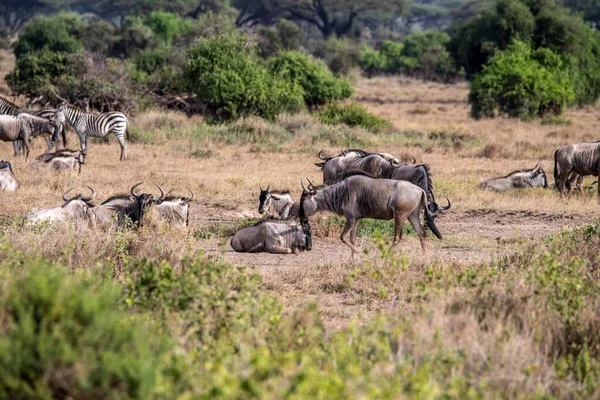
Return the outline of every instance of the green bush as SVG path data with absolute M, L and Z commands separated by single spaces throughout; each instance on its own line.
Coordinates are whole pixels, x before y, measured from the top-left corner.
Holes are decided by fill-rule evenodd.
M 72 14 L 60 14 L 50 17 L 40 16 L 31 20 L 14 44 L 14 52 L 17 58 L 25 54 L 41 51 L 47 51 L 55 53 L 74 53 L 83 49 L 83 45 L 77 38 L 75 34 L 81 29 L 84 24 L 78 15 Z
M 446 80 L 456 75 L 456 69 L 452 58 L 446 47 L 451 38 L 445 33 L 438 31 L 424 31 L 410 35 L 401 42 L 385 41 L 377 52 L 367 47 L 362 49 L 359 63 L 364 73 L 369 76 L 380 73 L 402 73 L 432 80 L 438 79 Z
M 369 112 L 357 103 L 352 103 L 347 105 L 343 105 L 338 103 L 330 103 L 322 110 L 317 114 L 320 121 L 326 124 L 345 124 L 349 126 L 357 126 L 372 131 L 380 131 L 390 126 L 389 122 L 374 115 Z
M 331 38 L 324 41 L 319 41 L 313 54 L 324 61 L 330 70 L 336 75 L 347 75 L 350 71 L 350 69 L 359 66 L 360 54 L 359 47 L 353 42 L 349 40 Z
M 329 71 L 325 65 L 320 62 L 311 60 L 310 57 L 299 53 L 290 51 L 291 52 L 285 52 L 269 60 L 269 70 L 275 75 L 300 86 L 304 92 L 304 101 L 308 107 L 313 107 L 323 105 L 331 101 L 349 98 L 353 93 L 353 89 L 349 81 L 345 79 L 337 78 Z
M 188 20 L 182 19 L 179 15 L 171 13 L 155 11 L 145 17 L 143 22 L 145 26 L 149 27 L 155 37 L 164 43 L 169 46 L 181 38 L 182 36 L 190 34 L 192 31 L 192 23 Z
M 498 52 L 475 78 L 472 83 L 469 98 L 471 105 L 471 111 L 474 118 L 493 117 L 496 111 L 510 116 L 527 120 L 535 117 L 549 115 L 560 115 L 566 106 L 572 102 L 575 97 L 573 86 L 564 70 L 560 57 L 547 49 L 539 49 L 534 51 L 526 44 L 522 42 L 516 42 L 506 50 Z
M 196 94 L 205 102 L 209 116 L 215 121 L 233 120 L 243 116 L 254 115 L 270 120 L 274 119 L 281 112 L 297 112 L 303 107 L 302 88 L 294 81 L 289 80 L 280 74 L 273 73 L 266 68 L 257 57 L 242 35 L 229 35 L 202 39 L 189 50 L 185 78 L 188 89 Z
M 0 293 L 0 312 L 2 319 L 0 326 L 0 397 L 8 399 L 51 398 L 150 398 L 169 388 L 169 381 L 164 373 L 170 366 L 169 354 L 172 344 L 154 325 L 145 319 L 119 310 L 120 295 L 116 285 L 99 283 L 97 278 L 87 277 L 79 278 L 69 275 L 65 268 L 43 260 L 27 258 L 10 251 L 0 263 L 3 276 Z M 19 269 L 10 266 L 20 265 Z

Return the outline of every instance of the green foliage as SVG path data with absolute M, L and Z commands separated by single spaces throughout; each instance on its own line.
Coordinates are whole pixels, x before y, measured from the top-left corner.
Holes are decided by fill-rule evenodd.
M 368 47 L 362 48 L 360 66 L 368 76 L 380 73 L 402 73 L 421 77 L 425 79 L 433 80 L 437 79 L 446 80 L 456 75 L 454 63 L 452 58 L 446 47 L 451 38 L 445 33 L 438 31 L 422 31 L 408 36 L 401 42 L 387 41 L 383 42 L 378 53 Z
M 357 126 L 370 131 L 378 132 L 390 126 L 389 122 L 374 115 L 367 111 L 364 107 L 357 103 L 351 103 L 347 105 L 343 105 L 338 103 L 330 103 L 322 110 L 317 113 L 318 119 L 325 124 L 345 124 L 351 126 Z
M 207 112 L 214 121 L 234 120 L 242 116 L 255 115 L 272 121 L 281 112 L 298 112 L 302 107 L 302 89 L 296 82 L 285 79 L 282 75 L 269 71 L 256 56 L 244 37 L 239 35 L 224 36 L 202 39 L 189 50 L 186 71 L 186 83 L 189 90 L 197 94 L 207 104 Z
M 298 51 L 301 47 L 304 35 L 302 29 L 292 22 L 285 19 L 280 19 L 273 27 L 259 26 L 257 30 L 258 37 L 257 40 L 257 47 L 262 58 L 267 58 L 274 56 L 283 51 Z
M 540 116 L 551 115 L 560 115 L 566 106 L 574 100 L 575 96 L 572 84 L 563 68 L 561 58 L 548 49 L 540 49 L 532 51 L 526 43 L 516 42 L 506 50 L 498 52 L 475 78 L 472 83 L 469 99 L 472 107 L 471 111 L 474 118 L 493 117 L 496 111 L 507 115 L 525 120 Z
M 83 24 L 79 16 L 72 14 L 60 14 L 50 17 L 42 16 L 34 18 L 20 35 L 14 45 L 14 52 L 17 58 L 25 54 L 40 51 L 46 51 L 57 53 L 74 53 L 83 49 L 83 45 L 74 35 Z
M 169 46 L 186 34 L 189 34 L 192 30 L 192 25 L 190 21 L 182 19 L 179 15 L 171 13 L 155 11 L 145 17 L 143 24 L 150 28 L 156 38 L 160 40 L 164 43 Z
M 170 365 L 167 355 L 171 347 L 170 340 L 159 334 L 154 325 L 143 318 L 127 314 L 119 310 L 119 294 L 116 285 L 98 283 L 98 278 L 86 277 L 76 278 L 69 275 L 65 268 L 43 260 L 27 258 L 11 251 L 3 256 L 1 267 L 3 275 L 0 293 L 0 312 L 3 317 L 0 326 L 0 398 L 148 398 L 169 387 L 167 382 L 159 378 Z M 22 265 L 27 268 L 15 268 L 10 266 Z M 3 245 L 3 252 L 9 250 Z
M 506 0 L 498 0 L 491 8 L 480 16 L 454 26 L 452 38 L 449 48 L 459 68 L 463 68 L 470 79 L 476 75 L 497 51 L 506 49 L 515 39 L 531 45 L 533 49 L 548 48 L 561 57 L 575 91 L 575 103 L 579 105 L 593 104 L 600 95 L 600 45 L 598 33 L 593 30 L 582 20 L 580 15 L 573 15 L 566 9 L 552 1 Z
M 329 71 L 325 65 L 320 62 L 311 60 L 311 57 L 292 51 L 281 53 L 280 55 L 269 60 L 269 68 L 272 74 L 286 81 L 292 82 L 302 87 L 305 104 L 309 107 L 313 107 L 323 105 L 333 100 L 337 100 L 349 98 L 353 93 L 353 88 L 348 80 L 337 78 Z
M 324 41 L 321 41 L 317 44 L 314 55 L 324 61 L 330 70 L 336 75 L 347 75 L 351 69 L 357 66 L 360 58 L 360 53 L 359 48 L 353 41 L 333 38 L 330 38 Z

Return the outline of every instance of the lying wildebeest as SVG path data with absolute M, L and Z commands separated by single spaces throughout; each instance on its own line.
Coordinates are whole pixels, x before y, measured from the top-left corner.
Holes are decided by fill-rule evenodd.
M 425 222 L 434 234 L 441 240 L 441 235 L 434 223 L 434 215 L 429 210 L 426 193 L 420 188 L 407 181 L 384 179 L 375 179 L 365 176 L 351 176 L 343 181 L 319 190 L 309 181 L 309 190 L 301 183 L 303 192 L 300 204 L 301 211 L 308 217 L 319 211 L 328 211 L 346 218 L 346 223 L 341 235 L 341 241 L 350 247 L 353 252 L 360 252 L 355 246 L 356 242 L 357 220 L 364 218 L 387 220 L 394 219 L 395 225 L 394 245 L 398 244 L 402 237 L 402 227 L 407 218 L 419 236 L 423 252 L 426 253 L 426 240 L 425 233 L 420 221 L 420 211 L 424 209 Z M 350 243 L 345 239 L 350 232 Z
M 523 189 L 541 187 L 548 188 L 548 183 L 546 175 L 539 162 L 533 169 L 529 169 L 514 171 L 504 177 L 492 178 L 480 183 L 477 187 L 481 189 L 488 189 L 501 192 L 517 189 Z
M 29 156 L 31 141 L 32 139 L 43 133 L 53 134 L 56 126 L 55 117 L 50 117 L 49 119 L 38 117 L 25 113 L 21 113 L 16 116 L 6 115 L 0 115 L 0 140 L 5 141 L 9 141 L 22 140 L 25 147 L 26 162 Z
M 322 168 L 324 164 L 333 159 L 338 158 L 359 158 L 364 157 L 375 154 L 381 156 L 392 164 L 396 164 L 401 163 L 399 159 L 388 153 L 374 153 L 370 152 L 360 149 L 350 149 L 342 150 L 337 156 L 325 157 L 322 156 L 323 148 L 317 155 L 319 159 L 325 161 L 321 163 L 315 163 L 315 165 Z
M 565 187 L 573 172 L 583 177 L 589 175 L 598 177 L 600 169 L 600 143 L 596 142 L 594 143 L 582 143 L 563 146 L 556 150 L 554 156 L 554 176 L 556 186 L 560 193 L 562 198 L 564 198 Z M 600 185 L 598 185 L 598 201 L 600 204 Z
M 267 218 L 280 219 L 286 219 L 298 216 L 298 203 L 294 204 L 289 190 L 275 191 L 270 191 L 270 186 L 269 184 L 265 190 L 260 185 L 259 206 L 259 213 Z
M 315 163 L 316 166 L 321 168 L 323 172 L 323 183 L 327 185 L 335 183 L 345 179 L 347 171 L 352 170 L 359 169 L 374 175 L 378 175 L 377 171 L 381 169 L 386 165 L 392 166 L 401 164 L 398 159 L 388 154 L 370 153 L 363 150 L 356 149 L 352 149 L 347 151 L 343 151 L 340 155 L 333 157 L 327 157 L 323 158 L 320 151 L 318 157 L 325 162 L 319 163 Z
M 141 194 L 136 194 L 135 189 L 143 183 L 141 182 L 132 187 L 129 194 L 118 194 L 110 197 L 102 203 L 94 208 L 98 225 L 102 227 L 108 227 L 112 222 L 116 220 L 118 226 L 124 226 L 128 220 L 137 224 L 138 228 L 142 226 L 145 213 L 150 207 L 161 203 L 165 197 L 164 192 L 161 187 L 157 185 L 161 195 L 160 197 L 145 193 Z
M 0 163 L 0 190 L 5 191 L 16 191 L 20 186 L 12 170 L 11 164 L 7 161 L 1 160 Z
M 77 170 L 81 173 L 81 167 L 83 163 L 83 156 L 80 151 L 66 150 L 59 150 L 54 153 L 45 153 L 37 157 L 35 162 L 30 165 L 32 168 L 39 169 L 49 169 L 59 171 L 64 171 Z
M 177 196 L 171 195 L 172 190 L 167 193 L 161 203 L 154 206 L 158 214 L 159 218 L 174 228 L 181 228 L 189 225 L 189 204 L 195 197 L 194 192 L 188 189 L 192 197 Z
M 312 240 L 310 228 L 304 227 L 296 221 L 286 221 L 264 220 L 252 226 L 244 227 L 233 236 L 230 243 L 232 248 L 237 252 L 265 252 L 279 254 L 285 254 L 296 253 L 300 250 L 311 250 L 312 246 Z
M 95 195 L 95 191 L 88 186 L 91 192 L 91 196 L 85 197 L 81 194 L 68 198 L 67 194 L 74 189 L 72 187 L 64 193 L 62 197 L 65 202 L 62 206 L 42 209 L 35 208 L 28 211 L 25 215 L 26 220 L 33 222 L 37 222 L 49 220 L 55 222 L 73 222 L 79 226 L 87 226 L 93 229 L 96 225 L 95 215 L 93 211 L 94 206 L 91 202 Z

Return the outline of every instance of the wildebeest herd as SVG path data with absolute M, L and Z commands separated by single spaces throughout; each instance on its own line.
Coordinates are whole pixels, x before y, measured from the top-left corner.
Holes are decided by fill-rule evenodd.
M 426 237 L 424 228 L 428 228 L 438 239 L 443 238 L 435 224 L 435 218 L 451 208 L 450 199 L 444 207 L 436 202 L 430 167 L 426 164 L 406 163 L 387 153 L 373 153 L 358 149 L 348 149 L 335 156 L 325 157 L 322 150 L 317 155 L 321 162 L 314 164 L 322 170 L 323 184 L 319 185 L 301 180 L 302 194 L 299 202 L 294 202 L 289 190 L 271 190 L 270 183 L 265 189 L 260 185 L 259 212 L 265 218 L 254 225 L 241 228 L 231 239 L 231 247 L 237 252 L 264 252 L 286 254 L 312 249 L 312 230 L 309 218 L 319 212 L 332 213 L 346 219 L 340 239 L 354 252 L 360 252 L 356 245 L 357 221 L 364 218 L 394 221 L 393 246 L 401 242 L 403 224 L 408 220 L 420 239 L 422 250 L 426 252 Z M 87 113 L 69 105 L 32 112 L 24 112 L 0 97 L 0 141 L 13 141 L 15 157 L 24 151 L 27 160 L 32 139 L 43 134 L 51 136 L 45 153 L 37 157 L 30 167 L 52 171 L 80 171 L 87 155 L 89 136 L 103 137 L 113 132 L 121 147 L 121 161 L 127 158 L 126 136 L 128 120 L 124 114 L 115 112 L 101 114 Z M 190 196 L 175 196 L 156 185 L 160 195 L 137 192 L 142 183 L 137 183 L 130 188 L 129 193 L 114 194 L 98 205 L 93 202 L 97 192 L 89 186 L 90 195 L 72 194 L 73 187 L 63 193 L 63 205 L 42 209 L 35 208 L 25 213 L 25 222 L 30 223 L 44 221 L 69 223 L 93 229 L 141 227 L 148 210 L 154 210 L 158 220 L 176 228 L 185 228 L 189 222 L 189 206 L 195 194 L 188 189 Z M 584 143 L 560 147 L 554 154 L 554 169 L 555 187 L 563 197 L 570 192 L 573 182 L 583 195 L 582 178 L 588 175 L 598 176 L 600 168 L 600 143 Z M 538 187 L 549 188 L 548 179 L 539 162 L 534 168 L 515 171 L 503 177 L 488 179 L 477 187 L 500 192 Z M 0 191 L 17 191 L 20 185 L 9 161 L 0 161 Z M 60 148 L 66 145 L 66 122 L 73 127 L 80 140 L 80 152 Z M 62 132 L 63 144 L 58 139 Z M 425 223 L 421 224 L 421 213 Z M 600 184 L 598 190 L 600 203 Z

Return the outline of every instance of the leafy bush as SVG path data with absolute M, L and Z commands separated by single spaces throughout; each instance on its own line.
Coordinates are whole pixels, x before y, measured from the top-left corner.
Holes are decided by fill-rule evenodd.
M 347 105 L 342 105 L 338 103 L 330 103 L 322 110 L 317 113 L 319 120 L 326 124 L 345 124 L 351 126 L 358 126 L 371 131 L 380 131 L 390 126 L 389 122 L 374 115 L 369 112 L 357 103 L 351 103 Z
M 347 75 L 350 71 L 350 69 L 359 65 L 360 54 L 359 47 L 353 42 L 349 40 L 331 38 L 324 41 L 319 41 L 313 54 L 323 60 L 330 70 L 336 75 Z
M 304 101 L 308 107 L 313 107 L 323 105 L 333 100 L 337 100 L 349 98 L 353 93 L 353 88 L 348 80 L 337 78 L 329 71 L 325 65 L 320 62 L 311 60 L 310 57 L 299 53 L 298 52 L 285 52 L 269 60 L 269 68 L 271 73 L 293 83 L 298 85 L 303 89 Z
M 171 364 L 167 356 L 172 346 L 170 340 L 160 334 L 153 324 L 142 318 L 119 311 L 119 292 L 116 285 L 97 283 L 97 279 L 71 277 L 63 267 L 38 259 L 30 259 L 10 251 L 1 262 L 3 275 L 0 299 L 0 312 L 2 319 L 0 326 L 0 398 L 148 398 L 169 387 L 169 380 L 161 378 Z M 11 271 L 10 264 L 26 266 Z
M 192 30 L 192 25 L 190 21 L 182 19 L 179 15 L 171 13 L 155 11 L 145 17 L 143 24 L 150 28 L 156 38 L 160 40 L 167 45 L 171 45 L 185 35 L 189 34 Z
M 300 49 L 303 39 L 303 33 L 302 29 L 292 22 L 285 19 L 280 19 L 273 27 L 259 26 L 257 32 L 257 45 L 260 55 L 264 58 L 268 58 L 274 56 L 283 51 L 296 51 Z
M 548 49 L 540 49 L 532 51 L 528 45 L 522 42 L 516 42 L 506 50 L 498 52 L 475 78 L 472 83 L 469 99 L 472 107 L 471 111 L 474 118 L 493 117 L 496 111 L 514 117 L 525 119 L 548 115 L 560 115 L 566 106 L 574 100 L 575 96 L 573 87 L 563 67 L 561 58 Z
M 52 17 L 41 16 L 32 19 L 25 29 L 19 36 L 14 45 L 14 52 L 17 58 L 25 54 L 40 51 L 47 51 L 57 53 L 74 53 L 83 49 L 83 45 L 74 34 L 84 25 L 80 17 L 74 14 L 60 14 Z
M 202 39 L 189 50 L 186 71 L 186 81 L 188 89 L 197 94 L 205 103 L 210 117 L 216 121 L 234 120 L 242 116 L 254 115 L 272 120 L 281 112 L 297 112 L 303 107 L 302 89 L 296 82 L 287 80 L 281 75 L 271 73 L 259 60 L 243 36 L 237 35 L 224 36 Z
M 450 39 L 446 33 L 438 31 L 424 31 L 410 35 L 401 42 L 385 41 L 377 52 L 367 47 L 362 49 L 360 65 L 364 72 L 369 76 L 379 73 L 403 73 L 431 80 L 439 79 L 446 80 L 456 75 L 454 62 L 446 47 Z

